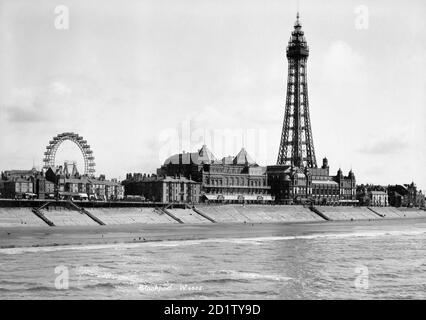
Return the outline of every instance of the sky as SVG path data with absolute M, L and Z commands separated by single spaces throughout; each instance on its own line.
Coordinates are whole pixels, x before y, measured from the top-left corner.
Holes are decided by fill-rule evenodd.
M 128 172 L 153 173 L 172 153 L 197 151 L 205 142 L 217 158 L 237 154 L 243 145 L 260 165 L 270 165 L 276 162 L 284 114 L 287 74 L 286 46 L 299 8 L 301 21 L 310 50 L 307 71 L 311 122 L 316 155 L 319 166 L 324 156 L 328 158 L 332 174 L 341 168 L 345 174 L 352 168 L 358 183 L 399 184 L 414 182 L 422 189 L 426 188 L 426 174 L 423 166 L 426 161 L 425 127 L 426 85 L 426 37 L 425 2 L 420 0 L 402 1 L 361 1 L 205 0 L 94 0 L 88 1 L 66 0 L 0 0 L 0 170 L 40 168 L 46 146 L 53 137 L 62 132 L 76 132 L 88 141 L 96 159 L 96 173 L 123 179 Z M 56 164 L 74 160 L 82 172 L 83 159 L 74 143 L 64 142 L 58 150 Z

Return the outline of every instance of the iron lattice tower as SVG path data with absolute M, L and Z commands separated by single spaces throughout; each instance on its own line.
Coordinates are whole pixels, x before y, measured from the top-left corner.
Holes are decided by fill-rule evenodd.
M 309 55 L 309 51 L 299 19 L 299 13 L 297 13 L 297 18 L 287 47 L 288 73 L 286 103 L 282 133 L 277 162 L 278 165 L 293 165 L 299 167 L 317 168 L 313 142 L 309 112 L 309 107 L 307 83 L 307 59 Z

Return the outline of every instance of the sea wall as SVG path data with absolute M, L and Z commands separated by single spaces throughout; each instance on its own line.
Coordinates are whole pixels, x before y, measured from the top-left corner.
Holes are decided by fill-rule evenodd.
M 296 205 L 198 205 L 193 208 L 149 207 L 86 208 L 82 210 L 57 206 L 53 206 L 34 211 L 29 207 L 18 208 L 14 207 L 0 207 L 0 228 L 12 227 L 43 226 L 48 227 L 46 220 L 56 226 L 99 226 L 99 224 L 112 225 L 145 224 L 180 224 L 243 223 L 286 223 L 307 222 L 346 221 L 393 219 L 420 218 L 426 218 L 426 211 L 418 209 L 383 207 L 349 207 L 317 206 L 314 211 L 308 207 Z M 40 218 L 41 214 L 44 219 Z
M 98 224 L 83 213 L 78 211 L 66 208 L 60 207 L 54 207 L 56 208 L 51 208 L 40 210 L 41 213 L 56 226 L 94 226 Z
M 35 215 L 30 208 L 0 208 L 0 227 L 21 227 L 42 226 L 46 226 L 46 223 Z
M 213 223 L 207 219 L 193 210 L 188 208 L 186 209 L 165 209 L 172 214 L 177 218 L 184 223 L 190 224 L 211 223 Z
M 89 209 L 88 207 L 87 211 L 94 215 L 102 221 L 107 225 L 132 224 L 136 223 L 145 224 L 163 224 L 178 223 L 165 213 L 159 209 L 153 208 L 101 208 Z
M 419 218 L 426 217 L 426 211 L 412 208 L 406 208 L 384 207 L 371 207 L 371 209 L 380 214 L 385 218 Z
M 295 205 L 291 206 L 274 206 L 268 205 L 264 206 L 260 205 L 219 205 L 207 206 L 197 206 L 196 208 L 217 222 L 226 223 L 270 223 L 293 222 L 310 222 L 321 221 L 325 220 L 312 211 L 307 207 L 299 206 Z
M 330 220 L 340 221 L 345 220 L 351 221 L 354 220 L 371 220 L 382 219 L 382 217 L 376 213 L 375 213 L 366 207 L 354 207 L 332 206 L 317 206 L 316 209 L 318 210 L 325 216 Z

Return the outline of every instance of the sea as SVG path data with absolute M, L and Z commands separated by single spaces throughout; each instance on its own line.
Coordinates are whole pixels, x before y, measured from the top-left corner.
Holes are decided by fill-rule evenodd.
M 385 221 L 370 227 L 355 227 L 349 223 L 335 226 L 328 232 L 326 223 L 322 232 L 304 232 L 294 235 L 283 234 L 279 236 L 255 238 L 233 238 L 231 234 L 228 238 L 212 239 L 92 245 L 80 245 L 0 249 L 0 299 L 426 299 L 426 225 L 425 221 Z

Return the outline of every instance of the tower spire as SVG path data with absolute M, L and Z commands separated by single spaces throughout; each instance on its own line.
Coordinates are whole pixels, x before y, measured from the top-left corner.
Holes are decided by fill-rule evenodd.
M 300 0 L 297 0 L 297 18 L 299 18 L 300 4 Z
M 242 148 L 244 148 L 244 134 L 242 131 L 241 140 Z

